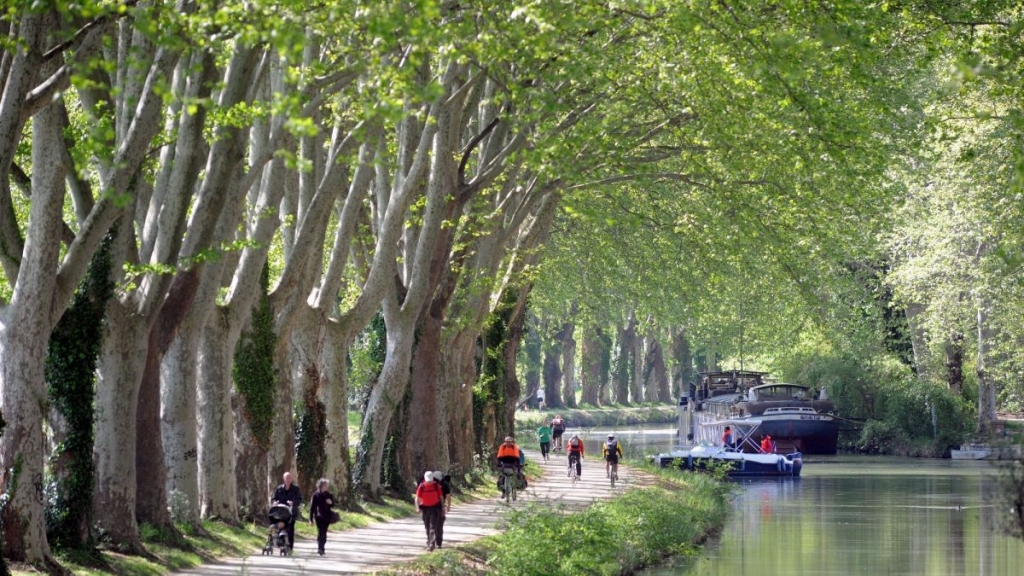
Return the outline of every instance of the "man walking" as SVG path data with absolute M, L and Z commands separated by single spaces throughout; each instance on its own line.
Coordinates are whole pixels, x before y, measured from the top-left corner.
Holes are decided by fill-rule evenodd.
M 283 483 L 277 487 L 273 495 L 272 500 L 272 504 L 283 504 L 288 506 L 291 511 L 291 519 L 286 527 L 286 531 L 289 539 L 288 544 L 289 551 L 293 550 L 294 542 L 295 523 L 298 518 L 299 512 L 299 506 L 302 501 L 301 491 L 297 485 L 293 483 L 292 475 L 288 471 L 283 474 Z
M 427 471 L 424 475 L 424 482 L 417 487 L 415 495 L 415 503 L 421 514 L 426 532 L 428 551 L 433 551 L 436 545 L 435 540 L 442 529 L 441 522 L 443 490 L 439 482 L 435 482 L 433 471 Z

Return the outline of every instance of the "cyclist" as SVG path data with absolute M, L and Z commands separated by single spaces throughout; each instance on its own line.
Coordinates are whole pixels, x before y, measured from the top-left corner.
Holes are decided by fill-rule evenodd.
M 575 464 L 577 476 L 581 476 L 581 461 L 584 457 L 584 443 L 575 433 L 567 443 L 566 446 L 570 471 L 567 473 L 571 477 L 571 467 Z
M 551 422 L 551 427 L 554 445 L 556 451 L 562 447 L 562 436 L 566 428 L 564 419 L 560 415 L 556 415 Z
M 602 448 L 602 453 L 606 463 L 606 477 L 610 477 L 613 465 L 617 469 L 618 460 L 623 455 L 621 446 L 616 440 L 614 434 L 611 433 L 607 435 L 607 439 Z
M 521 457 L 522 453 L 519 447 L 515 443 L 511 436 L 507 436 L 499 447 L 497 454 L 497 459 L 499 468 L 503 468 L 510 467 L 515 469 L 517 478 L 521 473 Z M 502 498 L 504 498 L 505 492 L 505 487 L 504 482 L 506 474 L 502 473 L 499 478 L 498 482 L 498 486 L 502 493 Z
M 538 438 L 543 459 L 547 461 L 550 450 L 551 434 L 551 429 L 546 423 L 542 423 L 540 427 L 536 431 Z

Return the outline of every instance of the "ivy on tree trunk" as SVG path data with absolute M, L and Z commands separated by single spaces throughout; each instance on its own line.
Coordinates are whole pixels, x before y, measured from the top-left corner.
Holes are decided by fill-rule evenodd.
M 113 293 L 114 285 L 111 275 L 110 248 L 114 233 L 108 233 L 106 239 L 92 260 L 87 275 L 75 293 L 71 306 L 63 314 L 49 340 L 45 362 L 45 372 L 51 404 L 61 422 L 53 427 L 63 432 L 53 456 L 53 468 L 57 480 L 47 486 L 48 496 L 46 504 L 47 536 L 52 545 L 67 548 L 86 548 L 91 542 L 92 497 L 94 481 L 93 450 L 94 388 L 97 363 L 101 349 L 103 321 L 107 303 Z

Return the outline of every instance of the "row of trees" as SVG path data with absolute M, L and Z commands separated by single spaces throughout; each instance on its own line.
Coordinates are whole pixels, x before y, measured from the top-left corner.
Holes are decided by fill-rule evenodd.
M 802 2 L 740 5 L 719 1 L 536 2 L 424 0 L 228 1 L 57 2 L 18 5 L 0 15 L 0 262 L 5 274 L 0 329 L 4 556 L 57 569 L 49 545 L 88 546 L 100 535 L 129 552 L 142 552 L 140 522 L 174 533 L 174 521 L 196 524 L 205 516 L 231 522 L 265 507 L 269 489 L 284 470 L 297 469 L 301 485 L 327 475 L 345 505 L 404 485 L 422 469 L 469 470 L 494 439 L 511 430 L 521 387 L 515 372 L 529 310 L 566 346 L 580 326 L 583 380 L 597 381 L 609 356 L 610 326 L 619 326 L 615 399 L 637 401 L 649 365 L 658 399 L 669 391 L 661 338 L 698 342 L 707 358 L 769 341 L 809 308 L 837 317 L 835 293 L 856 289 L 846 270 L 889 224 L 883 218 L 902 189 L 891 185 L 892 157 L 919 138 L 926 116 L 922 94 L 936 60 L 927 2 L 896 14 L 854 0 L 810 8 Z M 350 401 L 362 414 L 358 440 L 347 437 Z M 551 369 L 575 374 L 564 348 Z
M 606 405 L 613 402 L 622 405 L 657 402 L 673 403 L 680 389 L 694 380 L 694 362 L 684 330 L 677 330 L 673 336 L 670 357 L 661 343 L 665 336 L 653 327 L 641 327 L 635 316 L 630 316 L 624 325 L 618 327 L 614 336 L 598 326 L 588 326 L 579 330 L 571 319 L 564 322 L 543 321 L 531 312 L 520 362 L 524 376 L 525 398 L 532 399 L 542 390 L 546 406 L 553 408 L 577 407 L 577 356 L 584 359 L 580 368 L 579 384 L 582 394 L 580 402 L 594 406 Z M 577 345 L 577 332 L 583 341 Z

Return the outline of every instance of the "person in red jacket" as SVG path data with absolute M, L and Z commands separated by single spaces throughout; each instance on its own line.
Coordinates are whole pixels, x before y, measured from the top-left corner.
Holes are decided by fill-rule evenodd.
M 566 449 L 568 456 L 568 460 L 570 468 L 575 464 L 576 470 L 576 474 L 581 477 L 581 461 L 584 457 L 585 450 L 583 441 L 575 433 L 566 444 Z M 569 474 L 571 477 L 571 470 Z
M 775 453 L 775 444 L 770 435 L 765 434 L 761 441 L 760 448 L 763 453 Z
M 443 499 L 443 489 L 439 480 L 435 480 L 433 472 L 427 471 L 424 475 L 424 482 L 417 487 L 415 494 L 415 503 L 421 513 L 427 537 L 427 549 L 432 552 L 435 547 L 435 536 L 441 532 L 441 522 Z

